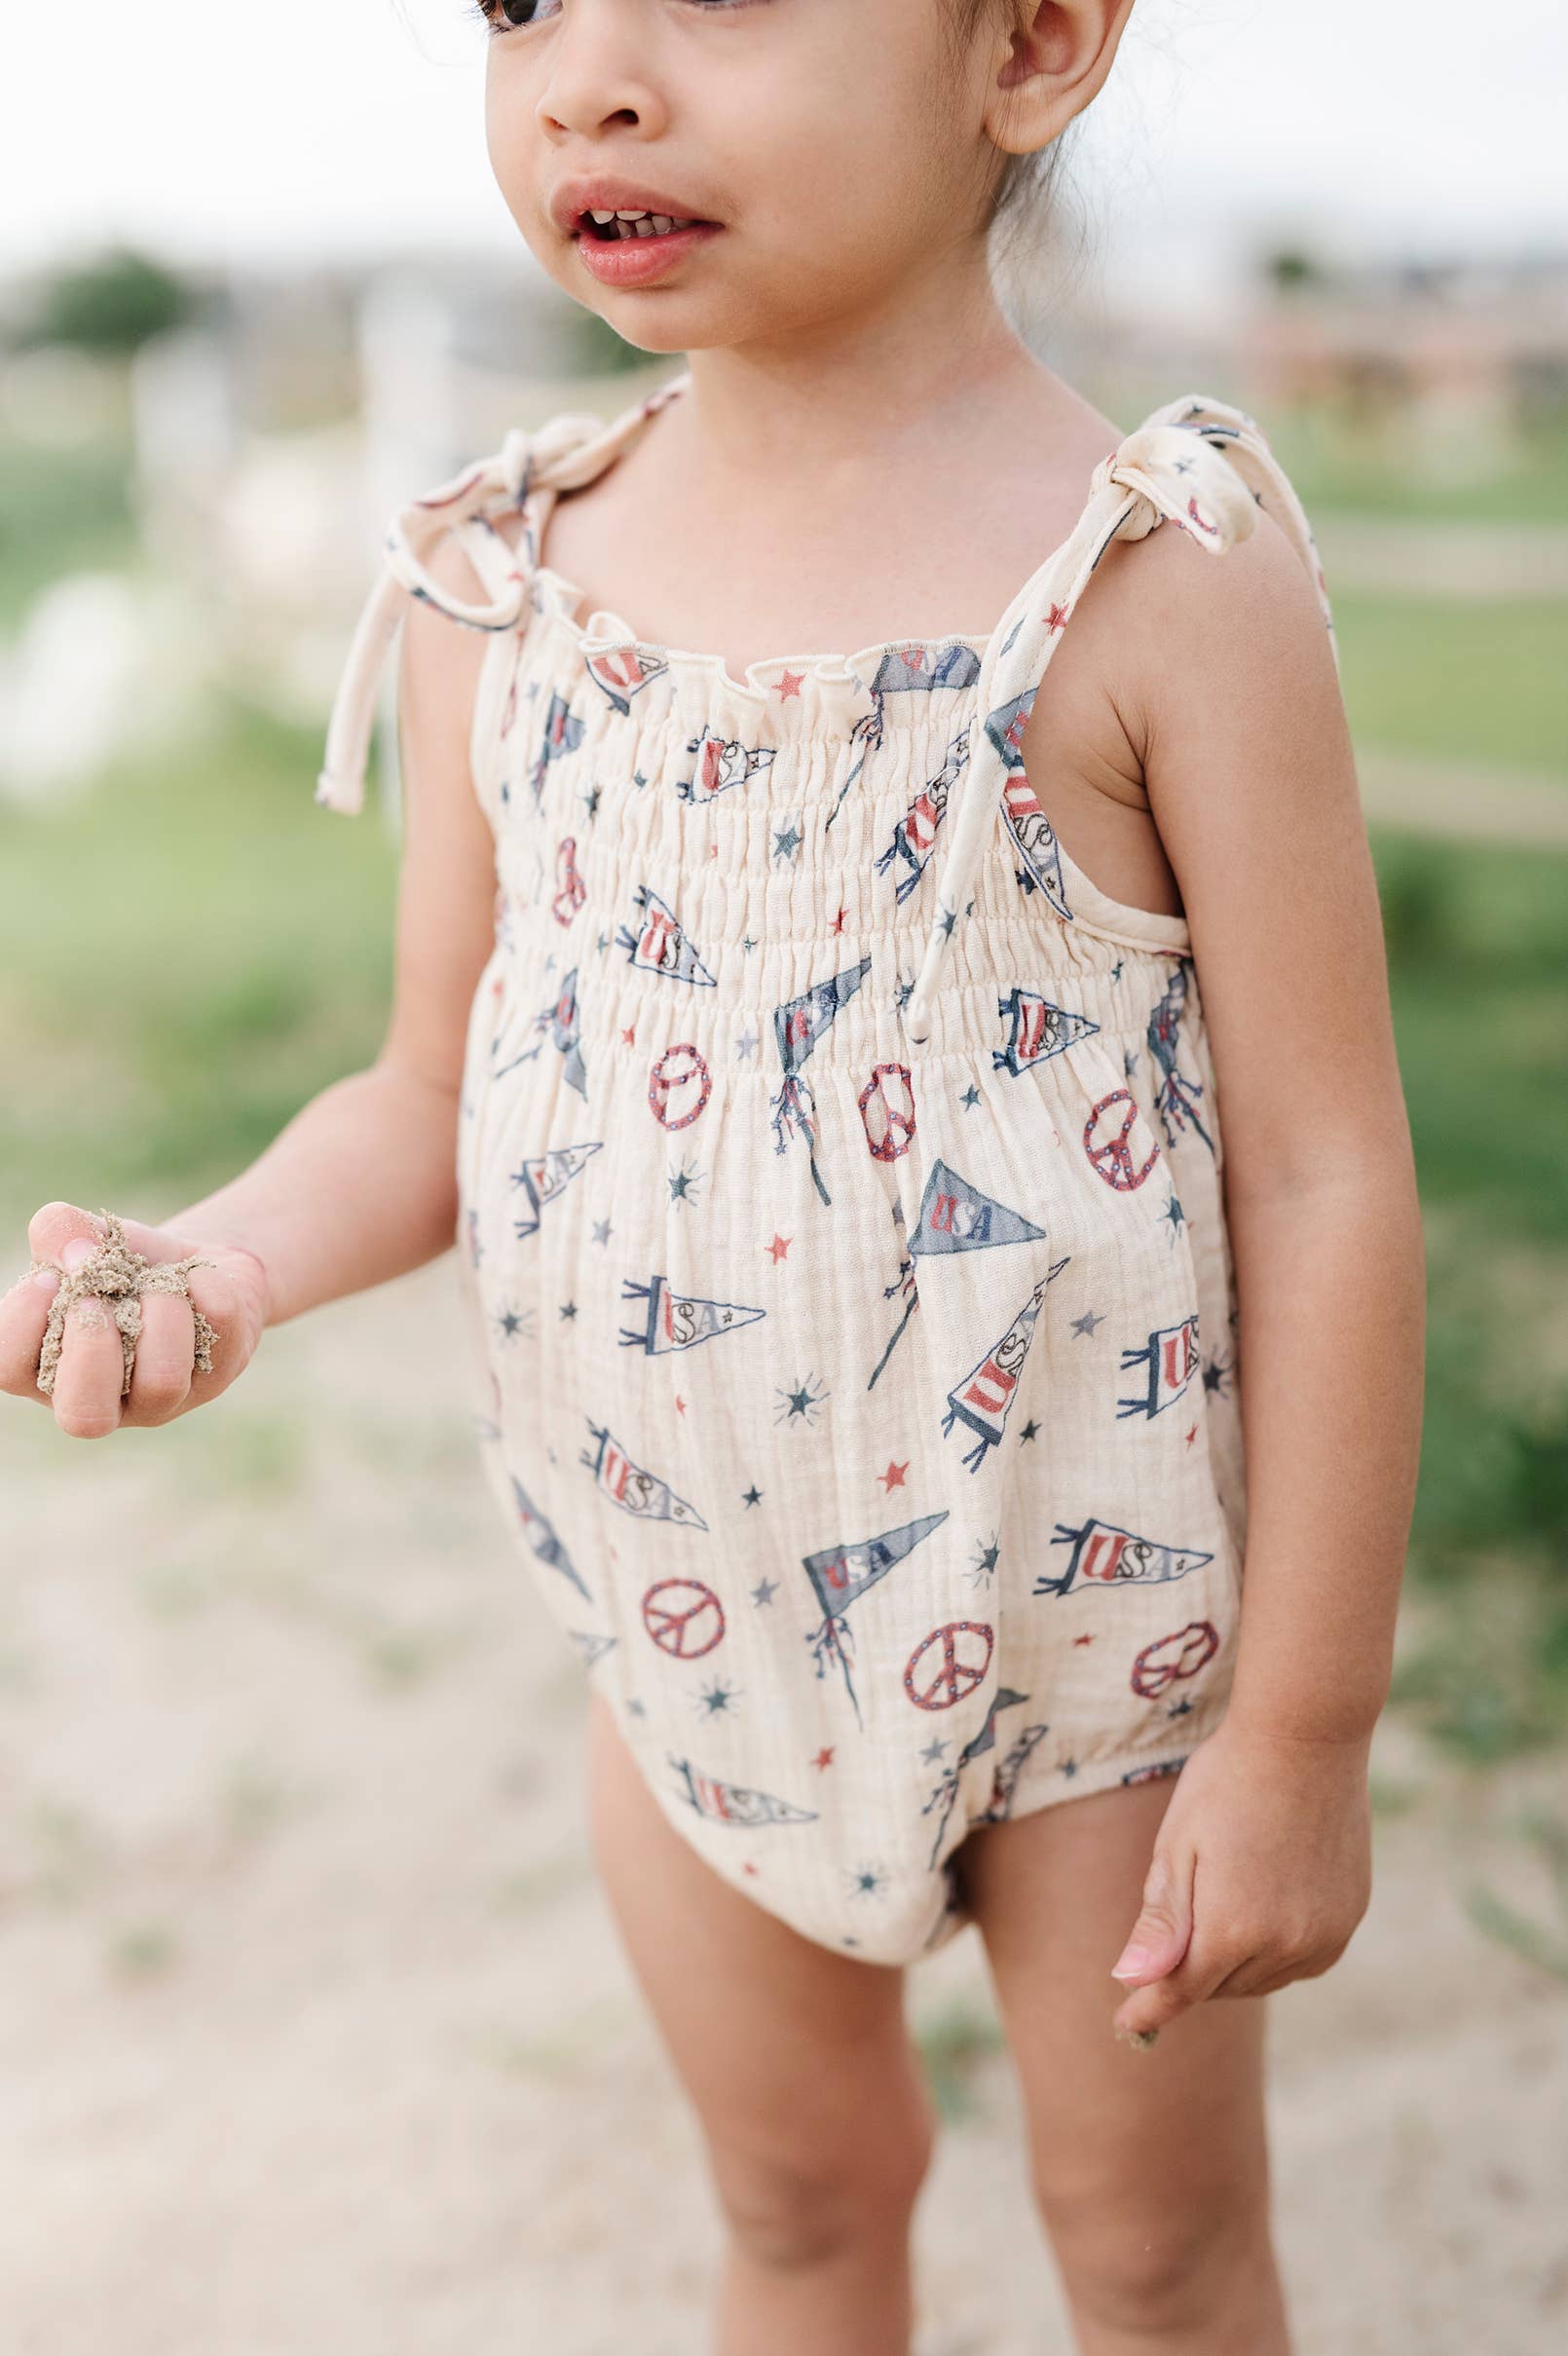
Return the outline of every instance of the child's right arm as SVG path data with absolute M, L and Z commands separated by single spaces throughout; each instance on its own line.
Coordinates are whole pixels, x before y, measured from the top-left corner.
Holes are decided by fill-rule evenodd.
M 191 1297 L 219 1330 L 210 1375 L 195 1370 L 191 1307 L 176 1294 L 147 1295 L 130 1394 L 122 1401 L 119 1337 L 69 1315 L 53 1396 L 37 1389 L 37 1370 L 52 1293 L 25 1278 L 0 1299 L 0 1390 L 53 1406 L 62 1430 L 94 1438 L 125 1424 L 160 1424 L 221 1394 L 249 1361 L 264 1327 L 400 1275 L 438 1255 L 452 1244 L 457 1216 L 456 1146 L 464 1048 L 474 987 L 494 945 L 495 841 L 473 788 L 467 746 L 478 676 L 489 638 L 412 599 L 404 617 L 398 671 L 404 810 L 392 1013 L 376 1062 L 329 1086 L 309 1102 L 245 1172 L 158 1228 L 126 1218 L 128 1244 L 157 1262 L 202 1251 L 219 1263 L 191 1273 Z M 54 1201 L 34 1215 L 27 1232 L 32 1256 L 56 1260 L 71 1238 L 98 1239 L 96 1221 L 74 1205 Z M 465 601 L 486 594 L 462 549 L 449 540 L 429 559 L 430 574 Z

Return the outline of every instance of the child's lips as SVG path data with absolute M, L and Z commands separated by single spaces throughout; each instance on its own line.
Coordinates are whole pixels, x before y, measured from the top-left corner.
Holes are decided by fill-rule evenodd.
M 600 239 L 587 228 L 577 233 L 573 242 L 585 266 L 600 283 L 612 286 L 641 285 L 657 277 L 692 252 L 697 246 L 721 233 L 722 224 L 698 220 L 676 230 L 623 238 Z

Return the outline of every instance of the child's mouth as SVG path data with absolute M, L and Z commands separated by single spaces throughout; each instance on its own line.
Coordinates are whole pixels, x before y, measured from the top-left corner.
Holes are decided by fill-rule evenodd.
M 602 211 L 595 209 L 583 214 L 573 242 L 585 265 L 600 282 L 615 285 L 643 284 L 694 249 L 696 245 L 719 233 L 722 225 L 712 221 L 629 210 Z
M 644 210 L 591 210 L 582 217 L 582 233 L 605 243 L 624 242 L 634 237 L 666 236 L 674 230 L 710 225 L 693 218 L 680 218 Z

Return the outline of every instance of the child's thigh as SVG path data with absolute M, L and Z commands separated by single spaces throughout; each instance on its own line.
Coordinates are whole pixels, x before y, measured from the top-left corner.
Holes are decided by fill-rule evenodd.
M 1222 2215 L 1239 2226 L 1267 2192 L 1263 2089 L 1265 1998 L 1213 1998 L 1165 2025 L 1154 2047 L 1140 2050 L 1114 2037 L 1111 2017 L 1128 1991 L 1109 1974 L 1138 1915 L 1154 1842 L 1175 1782 L 1162 1780 L 1057 1803 L 1022 1817 L 977 1828 L 962 1845 L 962 1868 L 1024 2092 L 1039 2203 L 1059 2239 L 1092 2247 L 1100 2234 L 1125 2237 L 1129 2226 L 1176 2244 Z
M 664 1815 L 619 1735 L 607 1702 L 593 1696 L 589 1723 L 590 1827 L 597 1865 L 631 1964 L 712 2148 L 723 2192 L 765 2191 L 770 2185 L 837 2184 L 845 2197 L 874 2199 L 918 2182 L 928 2155 L 932 2119 L 929 2095 L 905 2025 L 903 1970 L 857 1961 L 810 1941 L 716 1875 Z

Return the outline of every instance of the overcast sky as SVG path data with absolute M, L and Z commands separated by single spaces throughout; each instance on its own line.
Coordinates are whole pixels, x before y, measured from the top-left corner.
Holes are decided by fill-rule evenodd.
M 523 251 L 489 174 L 482 139 L 482 36 L 468 0 L 403 0 L 412 30 L 387 0 L 147 0 L 146 6 L 92 7 L 75 0 L 7 0 L 0 39 L 0 268 L 126 235 L 175 257 L 382 255 L 411 239 Z M 1343 245 L 1568 243 L 1568 8 L 1552 0 L 1140 0 L 1112 88 L 1096 106 L 1077 170 L 1099 245 L 1112 256 L 1257 226 L 1270 232 L 1300 223 Z

